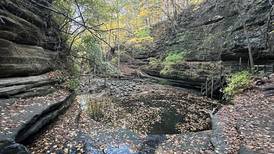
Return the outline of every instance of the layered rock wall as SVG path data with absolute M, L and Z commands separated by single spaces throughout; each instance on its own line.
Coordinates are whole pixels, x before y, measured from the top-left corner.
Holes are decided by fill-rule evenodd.
M 54 65 L 60 54 L 64 54 L 65 45 L 62 40 L 63 40 L 58 30 L 58 26 L 53 20 L 50 10 L 44 8 L 51 5 L 51 0 L 1 0 L 0 3 L 0 77 L 7 77 L 35 75 L 44 73 L 54 69 Z
M 217 61 L 221 60 L 225 61 L 234 60 L 238 60 L 241 56 L 244 60 L 248 58 L 248 45 L 247 36 L 249 39 L 255 60 L 266 59 L 273 59 L 274 52 L 273 47 L 273 31 L 274 13 L 271 8 L 272 7 L 269 0 L 255 0 L 253 2 L 238 0 L 229 1 L 225 0 L 207 0 L 205 3 L 190 9 L 183 11 L 178 20 L 175 32 L 172 32 L 171 28 L 163 39 L 159 42 L 155 51 L 156 52 L 162 51 L 163 52 L 178 51 L 187 53 L 186 61 Z M 244 30 L 244 22 L 247 27 L 245 34 Z
M 270 0 L 254 0 L 253 2 L 246 0 L 207 0 L 199 6 L 194 6 L 184 10 L 180 15 L 175 25 L 175 29 L 171 25 L 167 30 L 158 25 L 163 31 L 161 35 L 156 37 L 160 39 L 155 42 L 155 47 L 150 56 L 164 60 L 169 53 L 183 53 L 184 57 L 182 62 L 167 67 L 170 69 L 163 74 L 161 72 L 165 67 L 163 63 L 159 63 L 158 66 L 150 66 L 143 69 L 149 74 L 165 78 L 176 79 L 187 82 L 187 85 L 198 87 L 205 83 L 206 78 L 239 69 L 240 60 L 244 70 L 248 65 L 248 40 L 249 40 L 254 60 L 256 65 L 267 64 L 272 64 L 274 59 L 274 52 L 273 43 L 274 35 L 273 31 L 274 15 L 273 7 Z M 154 30 L 155 33 L 160 30 Z

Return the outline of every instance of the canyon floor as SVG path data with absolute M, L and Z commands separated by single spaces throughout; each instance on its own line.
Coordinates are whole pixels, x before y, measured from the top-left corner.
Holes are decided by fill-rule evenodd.
M 103 78 L 96 78 L 91 80 L 85 79 L 81 84 L 80 93 L 66 112 L 26 144 L 31 153 L 101 153 L 241 153 L 245 154 L 250 153 L 274 153 L 273 135 L 274 97 L 268 95 L 270 88 L 271 90 L 272 81 L 260 86 L 256 86 L 244 91 L 240 95 L 236 96 L 231 104 L 224 105 L 204 97 L 198 96 L 189 92 L 184 89 L 166 85 L 162 85 L 143 79 L 108 79 L 106 83 Z

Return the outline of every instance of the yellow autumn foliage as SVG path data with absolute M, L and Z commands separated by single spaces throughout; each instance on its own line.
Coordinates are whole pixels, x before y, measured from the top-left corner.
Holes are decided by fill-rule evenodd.
M 139 38 L 136 37 L 132 38 L 127 42 L 134 44 L 137 44 L 147 42 L 145 43 L 152 42 L 153 42 L 153 38 L 149 36 L 145 37 Z
M 192 5 L 198 5 L 204 2 L 206 0 L 191 0 L 190 3 Z
M 145 8 L 141 8 L 139 14 L 139 16 L 144 17 L 149 16 L 150 12 L 151 11 Z

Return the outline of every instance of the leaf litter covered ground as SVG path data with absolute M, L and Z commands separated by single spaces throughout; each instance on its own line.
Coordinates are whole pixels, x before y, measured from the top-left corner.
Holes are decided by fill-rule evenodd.
M 71 153 L 75 151 L 82 153 L 87 150 L 87 139 L 81 140 L 81 136 L 88 136 L 89 140 L 92 144 L 93 149 L 97 149 L 99 152 L 106 151 L 111 147 L 119 147 L 124 144 L 133 152 L 142 151 L 146 153 L 156 152 L 157 146 L 161 146 L 163 151 L 181 151 L 187 149 L 188 144 L 183 145 L 178 141 L 188 140 L 192 138 L 197 138 L 197 141 L 193 140 L 192 143 L 210 145 L 208 138 L 209 131 L 198 135 L 194 133 L 184 136 L 178 135 L 182 132 L 189 132 L 193 131 L 206 130 L 210 129 L 210 120 L 208 115 L 204 110 L 211 110 L 214 106 L 210 100 L 191 95 L 186 92 L 182 89 L 177 89 L 172 87 L 149 83 L 137 82 L 128 81 L 128 84 L 122 85 L 127 82 L 114 80 L 114 82 L 109 82 L 109 88 L 104 89 L 92 95 L 80 95 L 74 103 L 65 114 L 59 117 L 57 121 L 44 131 L 28 146 L 33 153 L 52 153 L 56 152 Z M 166 115 L 165 113 L 166 109 L 176 112 L 179 120 L 172 123 L 172 128 L 167 121 L 173 119 L 163 119 Z M 82 104 L 83 98 L 88 98 L 88 104 Z M 166 135 L 163 133 L 175 133 L 175 135 Z M 170 145 L 173 141 L 178 144 Z M 168 127 L 163 130 L 162 127 Z M 154 132 L 154 136 L 150 134 Z M 190 147 L 194 150 L 195 147 Z M 213 149 L 211 147 L 206 149 Z
M 139 83 L 133 86 L 129 84 L 125 88 L 118 84 L 109 83 L 109 87 L 110 91 L 103 92 L 102 96 L 112 96 L 111 102 L 119 102 L 113 106 L 112 104 L 98 106 L 102 110 L 103 116 L 99 114 L 99 119 L 94 118 L 96 114 L 83 111 L 82 97 L 78 97 L 77 101 L 69 108 L 65 114 L 61 116 L 41 134 L 28 146 L 33 153 L 89 153 L 109 153 L 113 152 L 113 147 L 117 149 L 127 149 L 123 153 L 132 153 L 138 151 L 142 153 L 239 153 L 274 153 L 273 134 L 273 97 L 265 97 L 260 89 L 251 89 L 238 96 L 234 99 L 234 105 L 223 106 L 213 117 L 212 122 L 212 130 L 204 131 L 200 131 L 208 127 L 208 114 L 203 114 L 212 109 L 213 105 L 203 98 L 197 98 L 192 95 L 178 92 L 178 89 L 170 89 L 170 87 L 154 85 L 147 86 L 145 83 Z M 160 112 L 162 108 L 167 108 L 166 105 L 175 107 L 177 112 L 183 115 L 185 124 L 178 122 L 179 134 L 151 134 L 151 126 L 157 122 L 161 121 Z M 199 122 L 194 118 L 206 116 Z M 197 99 L 198 105 L 191 105 L 196 103 L 189 100 Z M 93 106 L 92 111 L 101 112 L 97 108 Z M 91 97 L 98 99 L 99 92 Z M 105 100 L 100 100 L 95 102 L 105 102 Z M 185 111 L 199 111 L 193 113 Z M 203 112 L 202 116 L 198 114 Z M 204 104 L 200 102 L 208 102 Z M 185 112 L 180 111 L 181 108 Z
M 253 87 L 245 91 L 241 94 L 236 96 L 233 100 L 233 105 L 227 105 L 220 109 L 213 119 L 213 132 L 211 140 L 215 148 L 215 152 L 220 153 L 241 153 L 245 154 L 254 153 L 264 154 L 269 153 L 274 153 L 274 97 L 269 97 L 265 96 L 263 91 L 261 90 L 264 86 L 260 87 Z
M 236 127 L 239 133 L 241 140 L 241 151 L 252 151 L 258 153 L 274 153 L 274 97 L 267 97 L 258 89 L 248 90 L 247 92 L 236 97 L 234 101 L 235 105 L 235 110 L 237 114 L 236 120 L 237 118 L 237 123 Z

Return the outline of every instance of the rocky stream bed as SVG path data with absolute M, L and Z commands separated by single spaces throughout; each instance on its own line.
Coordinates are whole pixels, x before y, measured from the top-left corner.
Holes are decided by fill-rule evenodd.
M 59 154 L 79 154 L 77 153 L 95 154 L 105 153 L 112 154 L 117 153 L 121 154 L 140 153 L 160 153 L 158 154 L 170 153 L 273 153 L 273 116 L 273 97 L 265 94 L 269 94 L 269 84 L 271 89 L 271 81 L 265 86 L 258 86 L 247 91 L 235 98 L 234 105 L 221 105 L 217 102 L 204 97 L 201 97 L 184 89 L 171 86 L 158 84 L 145 79 L 136 78 L 132 79 L 111 79 L 105 80 L 101 78 L 94 78 L 90 80 L 84 79 L 75 100 L 63 114 L 59 113 L 57 118 L 49 125 L 40 130 L 38 134 L 34 135 L 33 128 L 37 128 L 41 129 L 42 127 L 23 127 L 27 128 L 24 135 L 15 136 L 15 141 L 22 144 L 15 143 L 12 139 L 1 141 L 0 146 L 4 147 L 0 152 L 5 154 L 13 150 L 18 152 L 38 154 L 43 153 L 50 154 L 54 153 Z M 18 102 L 5 106 L 10 109 L 21 102 Z M 28 132 L 32 132 L 30 136 L 21 140 Z M 8 131 L 14 129 L 7 129 L 3 126 L 3 130 Z M 26 102 L 33 99 L 26 99 L 22 102 Z M 52 95 L 60 95 L 59 91 Z M 24 125 L 31 125 L 27 121 Z M 43 97 L 35 98 L 36 99 L 43 99 Z M 215 108 L 220 109 L 213 112 Z M 35 123 L 39 122 L 39 118 Z M 49 101 L 54 100 L 49 98 Z
M 27 146 L 32 153 L 91 153 L 165 153 L 182 152 L 209 151 L 214 152 L 210 142 L 211 126 L 210 116 L 208 112 L 218 105 L 211 100 L 193 95 L 183 89 L 154 83 L 141 79 L 133 79 L 127 80 L 115 79 L 107 80 L 106 84 L 103 79 L 97 78 L 83 83 L 80 90 L 82 93 L 77 96 L 76 100 L 65 114 L 59 117 L 57 121 L 49 127 L 38 136 Z
M 152 50 L 147 53 L 136 55 L 126 61 L 136 69 L 130 70 L 126 67 L 122 72 L 129 71 L 128 76 L 134 76 L 144 77 L 143 73 L 135 70 L 140 68 L 148 74 L 156 76 L 172 86 L 165 85 L 145 79 L 136 78 L 120 79 L 108 79 L 96 78 L 88 79 L 83 77 L 80 89 L 76 93 L 64 89 L 60 80 L 61 74 L 50 72 L 67 67 L 69 56 L 68 47 L 58 24 L 53 19 L 54 15 L 51 10 L 53 0 L 0 0 L 0 131 L 0 154 L 92 154 L 104 154 L 157 153 L 161 154 L 178 153 L 190 153 L 251 154 L 256 153 L 263 154 L 274 153 L 274 96 L 274 78 L 270 79 L 260 86 L 256 85 L 244 91 L 233 99 L 232 104 L 221 105 L 215 101 L 198 95 L 192 91 L 175 87 L 180 86 L 199 89 L 208 77 L 219 72 L 227 72 L 221 68 L 234 68 L 239 59 L 245 66 L 248 62 L 247 46 L 251 46 L 256 64 L 273 64 L 274 54 L 273 46 L 274 34 L 274 21 L 273 0 L 254 0 L 253 2 L 240 0 L 208 0 L 198 8 L 183 11 L 178 17 L 176 24 L 178 29 L 174 31 L 167 22 L 162 22 L 151 30 L 160 32 Z M 163 61 L 147 67 L 150 58 L 162 59 L 161 55 L 170 53 L 177 50 L 186 55 L 183 62 L 170 66 L 170 70 L 163 75 L 160 71 L 164 69 Z M 242 10 L 236 10 L 238 2 L 247 7 Z M 244 23 L 241 11 L 248 15 Z M 246 35 L 251 36 L 248 42 Z

